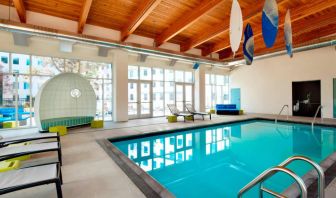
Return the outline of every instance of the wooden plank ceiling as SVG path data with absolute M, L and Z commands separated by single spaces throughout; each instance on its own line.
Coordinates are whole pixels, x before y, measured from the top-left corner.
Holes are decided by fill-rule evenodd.
M 220 59 L 228 60 L 232 60 L 232 55 L 229 40 L 229 28 L 230 12 L 232 0 L 9 0 L 0 0 L 0 4 L 9 5 L 15 7 L 22 23 L 26 23 L 26 10 L 32 11 L 76 21 L 78 21 L 78 33 L 82 33 L 86 23 L 90 24 L 113 29 L 121 32 L 121 41 L 127 42 L 127 38 L 132 34 L 153 38 L 157 47 L 167 42 L 179 44 L 182 52 L 195 48 L 202 49 L 202 55 L 206 56 L 212 53 L 219 53 Z M 252 26 L 255 37 L 255 53 L 259 55 L 285 49 L 283 27 L 284 20 L 287 9 L 290 9 L 292 21 L 293 35 L 293 43 L 294 47 L 317 41 L 317 39 L 324 38 L 336 34 L 336 0 L 277 0 L 279 11 L 279 30 L 275 44 L 272 48 L 266 48 L 262 38 L 261 23 L 261 13 L 264 1 L 246 0 L 239 0 L 243 15 L 244 26 L 249 22 Z M 242 58 L 242 45 L 235 57 Z

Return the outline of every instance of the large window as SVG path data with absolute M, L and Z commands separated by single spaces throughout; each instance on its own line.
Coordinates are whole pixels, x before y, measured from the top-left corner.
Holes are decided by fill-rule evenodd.
M 229 76 L 224 75 L 206 74 L 205 77 L 206 101 L 206 110 L 214 109 L 216 104 L 228 104 L 229 102 Z
M 128 67 L 128 74 L 129 82 L 128 91 L 129 105 L 128 110 L 130 118 L 136 118 L 143 117 L 141 114 L 141 110 L 139 105 L 142 103 L 141 98 L 135 97 L 142 94 L 143 89 L 138 85 L 148 82 L 152 84 L 151 91 L 146 91 L 152 94 L 151 101 L 148 102 L 152 105 L 150 114 L 146 114 L 154 117 L 167 115 L 170 114 L 167 104 L 178 104 L 180 109 L 180 110 L 184 110 L 184 104 L 182 104 L 186 102 L 193 104 L 193 90 L 194 76 L 193 71 L 190 71 L 167 69 L 152 67 L 142 67 L 132 65 Z M 176 98 L 177 94 L 179 94 L 180 98 Z M 176 92 L 177 88 L 180 89 L 178 93 Z
M 11 127 L 35 126 L 34 113 L 34 100 L 39 90 L 46 81 L 59 73 L 66 72 L 80 73 L 89 80 L 95 91 L 97 99 L 97 103 L 96 118 L 107 120 L 112 120 L 112 75 L 111 64 L 77 60 L 75 59 L 68 59 L 49 57 L 0 52 L 0 124 L 2 128 L 5 122 L 12 122 Z

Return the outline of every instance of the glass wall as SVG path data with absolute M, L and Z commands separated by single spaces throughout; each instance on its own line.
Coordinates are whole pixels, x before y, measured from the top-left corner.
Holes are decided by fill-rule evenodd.
M 107 63 L 101 63 L 72 59 L 68 59 L 49 57 L 30 55 L 12 53 L 0 52 L 0 122 L 0 126 L 3 127 L 3 122 L 14 122 L 11 127 L 35 126 L 34 115 L 34 100 L 39 90 L 46 81 L 59 73 L 66 72 L 80 73 L 89 80 L 95 91 L 97 98 L 97 103 L 96 118 L 107 120 L 112 120 L 112 71 L 111 64 Z
M 214 109 L 216 104 L 228 104 L 229 102 L 229 76 L 224 75 L 206 74 L 205 77 L 205 90 L 206 94 L 205 98 L 206 102 L 206 110 Z
M 141 117 L 141 110 L 139 114 L 138 106 L 140 103 L 139 98 L 137 98 L 137 95 L 141 95 L 141 89 L 137 88 L 139 83 L 149 82 L 152 84 L 151 89 L 151 93 L 152 95 L 150 103 L 152 104 L 152 108 L 151 116 L 154 117 L 169 115 L 170 113 L 169 109 L 167 108 L 167 104 L 176 104 L 176 84 L 181 85 L 186 87 L 184 91 L 190 95 L 185 96 L 189 103 L 193 103 L 193 90 L 194 76 L 193 71 L 188 71 L 168 69 L 152 67 L 146 67 L 130 65 L 128 68 L 128 76 L 129 80 L 128 93 L 129 103 L 128 112 L 130 117 L 133 118 Z M 183 108 L 179 109 L 183 111 Z

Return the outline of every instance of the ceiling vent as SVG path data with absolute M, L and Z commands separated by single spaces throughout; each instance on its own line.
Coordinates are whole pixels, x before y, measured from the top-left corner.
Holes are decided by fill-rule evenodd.
M 14 44 L 18 46 L 25 46 L 25 47 L 29 46 L 29 42 L 28 39 L 30 36 L 30 35 L 19 33 L 17 33 L 13 32 L 12 34 L 13 36 Z

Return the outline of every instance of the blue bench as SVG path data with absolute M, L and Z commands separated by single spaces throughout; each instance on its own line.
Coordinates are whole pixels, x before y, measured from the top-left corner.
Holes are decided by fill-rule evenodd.
M 89 124 L 94 120 L 94 117 L 92 116 L 78 116 L 76 117 L 71 117 L 53 118 L 49 119 L 41 120 L 41 131 L 48 131 L 49 129 L 49 127 L 60 126 L 71 127 Z
M 238 115 L 240 114 L 240 110 L 238 109 L 237 108 L 235 104 L 217 104 L 216 107 L 216 114 L 221 115 Z
M 2 107 L 4 108 L 0 108 L 0 115 L 2 115 L 2 120 L 6 121 L 10 120 L 13 121 L 17 118 L 15 118 L 16 112 L 15 107 Z M 18 110 L 18 119 L 19 121 L 28 119 L 30 114 L 30 112 L 25 112 L 23 107 L 19 107 Z M 27 116 L 24 116 L 25 115 Z

